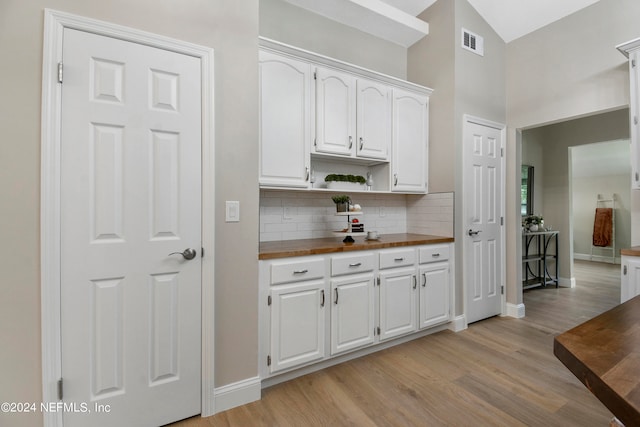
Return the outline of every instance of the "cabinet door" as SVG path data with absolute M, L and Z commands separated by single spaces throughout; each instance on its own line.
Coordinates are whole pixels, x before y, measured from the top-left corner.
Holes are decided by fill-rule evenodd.
M 315 152 L 345 155 L 352 155 L 353 147 L 355 136 L 356 104 L 355 106 L 356 91 L 355 78 L 348 74 L 319 67 L 316 72 L 316 118 L 317 122 Z
M 449 263 L 434 263 L 420 268 L 420 278 L 419 328 L 424 328 L 448 321 L 450 312 L 449 303 L 449 294 L 450 290 L 449 275 Z
M 387 160 L 389 155 L 391 140 L 391 98 L 390 94 L 391 90 L 388 86 L 363 79 L 357 79 L 357 134 L 356 155 L 360 157 Z
M 339 280 L 332 280 L 331 285 L 331 354 L 333 355 L 367 345 L 374 342 L 374 281 L 373 274 L 366 274 Z
M 309 170 L 310 166 L 309 148 L 312 136 L 312 122 L 311 118 L 312 106 L 311 66 L 309 64 L 261 50 L 259 69 L 260 87 L 259 110 L 259 148 L 260 152 L 259 173 L 259 183 L 264 186 L 308 187 Z
M 428 139 L 428 97 L 398 89 L 393 89 L 393 119 L 392 158 L 392 191 L 415 192 L 423 192 L 427 190 L 426 182 L 428 159 L 427 161 Z
M 636 50 L 629 53 L 630 95 L 630 135 L 631 143 L 630 150 L 632 174 L 632 189 L 640 189 L 640 99 L 640 64 L 640 51 Z
M 323 358 L 325 354 L 324 344 L 325 340 L 325 309 L 324 281 L 319 280 L 290 285 L 274 286 L 271 290 L 272 303 L 271 308 L 271 364 L 270 369 L 272 373 Z
M 623 257 L 622 264 L 623 273 L 621 283 L 621 303 L 633 298 L 640 294 L 640 260 L 635 257 Z M 626 275 L 625 272 L 625 266 L 626 268 Z
M 417 281 L 416 272 L 414 268 L 400 268 L 380 273 L 380 340 L 385 340 L 412 332 L 416 330 L 416 303 Z

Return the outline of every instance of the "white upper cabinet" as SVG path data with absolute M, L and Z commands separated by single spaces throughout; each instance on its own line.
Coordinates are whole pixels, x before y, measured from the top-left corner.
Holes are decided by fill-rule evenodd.
M 391 143 L 391 90 L 388 86 L 365 79 L 357 79 L 357 135 L 356 156 L 361 157 L 384 160 L 388 160 Z
M 259 62 L 259 80 L 260 84 L 259 113 L 260 117 L 259 126 L 260 147 L 259 182 L 264 186 L 297 187 L 305 188 L 309 186 L 310 159 L 309 149 L 312 139 L 312 73 L 310 64 L 270 52 L 260 51 Z
M 631 163 L 631 185 L 632 189 L 640 189 L 640 69 L 640 39 L 636 39 L 623 44 L 616 47 L 629 59 L 630 91 L 630 135 L 631 145 L 630 149 Z
M 316 129 L 315 152 L 329 154 L 374 159 L 388 161 L 391 139 L 391 90 L 389 86 L 338 71 L 319 67 L 316 72 Z
M 392 191 L 422 193 L 427 191 L 427 185 L 426 181 L 428 160 L 427 154 L 428 146 L 428 97 L 418 94 L 399 89 L 393 89 L 393 119 L 392 126 L 393 130 L 392 147 L 392 181 L 391 185 Z
M 352 155 L 354 140 L 356 133 L 356 80 L 352 75 L 322 68 L 318 68 L 316 72 L 316 117 L 317 125 L 315 147 L 315 152 L 342 155 Z

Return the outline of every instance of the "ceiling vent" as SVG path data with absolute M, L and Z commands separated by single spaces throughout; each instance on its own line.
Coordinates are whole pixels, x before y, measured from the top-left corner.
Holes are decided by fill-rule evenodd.
M 463 28 L 462 29 L 462 47 L 465 49 L 482 56 L 484 55 L 484 38 Z

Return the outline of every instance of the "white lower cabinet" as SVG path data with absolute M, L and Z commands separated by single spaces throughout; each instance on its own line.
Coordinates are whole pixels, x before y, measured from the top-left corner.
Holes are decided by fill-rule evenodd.
M 622 256 L 621 263 L 621 268 L 622 272 L 621 277 L 621 304 L 640 294 L 640 257 L 628 256 Z
M 380 277 L 380 340 L 384 340 L 407 334 L 416 330 L 416 305 L 417 281 L 415 268 L 397 268 L 389 271 L 381 272 Z
M 261 347 L 267 363 L 262 373 L 265 377 L 273 376 L 336 356 L 363 349 L 448 322 L 450 318 L 452 272 L 450 255 L 453 244 L 416 246 L 338 254 L 285 258 L 260 262 L 260 291 L 267 299 L 267 304 L 261 306 Z
M 270 372 L 276 372 L 324 358 L 325 354 L 325 284 L 323 280 L 315 280 L 298 284 L 276 286 L 272 287 L 270 295 L 271 309 L 271 326 L 270 331 L 271 339 L 270 354 L 267 361 L 270 366 Z
M 363 275 L 331 280 L 331 355 L 334 355 L 374 343 L 375 301 L 375 288 L 374 277 L 371 273 Z
M 419 326 L 420 330 L 443 322 L 449 321 L 450 315 L 449 294 L 450 290 L 449 281 L 449 263 L 445 262 L 437 262 L 420 268 L 419 313 L 420 313 Z

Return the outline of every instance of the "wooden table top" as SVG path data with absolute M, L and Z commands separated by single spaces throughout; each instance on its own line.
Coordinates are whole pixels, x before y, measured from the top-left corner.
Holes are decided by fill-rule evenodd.
M 342 243 L 342 237 L 292 240 L 265 242 L 261 242 L 259 248 L 259 260 L 289 257 L 342 252 L 408 246 L 427 244 L 448 243 L 455 241 L 452 237 L 447 237 L 428 235 L 405 233 L 398 234 L 385 234 L 380 236 L 379 240 L 364 240 L 358 237 L 354 243 Z
M 640 256 L 640 246 L 637 246 L 629 248 L 621 249 L 621 255 L 630 256 Z
M 640 295 L 556 337 L 554 341 L 554 354 L 617 418 L 627 426 L 640 426 Z

